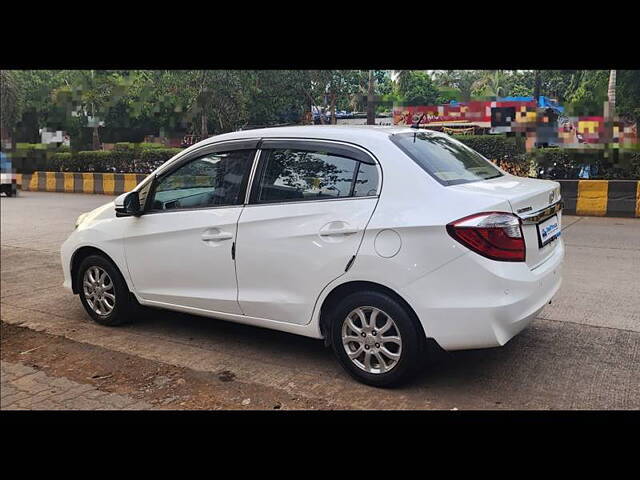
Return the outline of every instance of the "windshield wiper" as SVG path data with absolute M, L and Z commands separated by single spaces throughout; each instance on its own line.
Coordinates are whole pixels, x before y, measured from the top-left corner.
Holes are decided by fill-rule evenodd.
M 493 176 L 485 177 L 484 180 L 496 178 L 503 176 L 501 175 L 503 174 L 499 173 Z

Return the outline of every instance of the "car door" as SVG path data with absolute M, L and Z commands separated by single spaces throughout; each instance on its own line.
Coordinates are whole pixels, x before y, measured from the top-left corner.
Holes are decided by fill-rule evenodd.
M 137 294 L 145 300 L 162 303 L 166 306 L 177 306 L 237 314 L 241 313 L 237 300 L 237 285 L 233 253 L 238 218 L 244 204 L 248 179 L 256 153 L 257 141 L 221 145 L 194 152 L 169 171 L 160 176 L 145 200 L 145 213 L 139 217 L 129 217 L 124 240 L 124 245 L 128 268 Z
M 367 224 L 375 208 L 381 184 L 381 171 L 375 159 L 362 149 L 333 142 L 267 139 L 262 142 L 260 158 L 253 180 L 249 205 L 243 210 L 238 225 L 237 252 L 238 299 L 244 315 L 304 325 L 310 321 L 316 299 L 326 285 L 343 274 L 357 252 Z

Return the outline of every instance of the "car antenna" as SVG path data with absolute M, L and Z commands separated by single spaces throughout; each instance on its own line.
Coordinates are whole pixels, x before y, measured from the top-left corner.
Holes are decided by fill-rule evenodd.
M 422 120 L 425 116 L 426 114 L 423 112 L 419 119 L 415 122 L 412 124 L 411 128 L 414 128 L 419 129 L 419 125 Z

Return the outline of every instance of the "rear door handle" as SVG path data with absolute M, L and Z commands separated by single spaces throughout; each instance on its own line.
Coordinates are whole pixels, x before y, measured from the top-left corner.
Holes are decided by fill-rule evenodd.
M 216 232 L 206 232 L 202 234 L 201 239 L 204 241 L 219 241 L 228 240 L 233 238 L 233 234 L 228 232 L 222 231 Z

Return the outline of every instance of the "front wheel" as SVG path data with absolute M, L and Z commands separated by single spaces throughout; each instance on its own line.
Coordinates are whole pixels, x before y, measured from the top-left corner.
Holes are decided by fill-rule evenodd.
M 77 283 L 82 304 L 93 320 L 100 324 L 108 326 L 115 326 L 130 322 L 133 318 L 135 306 L 124 279 L 116 267 L 107 259 L 98 255 L 91 255 L 83 260 L 77 272 Z
M 335 308 L 332 313 L 332 343 L 334 352 L 342 366 L 356 379 L 363 383 L 378 387 L 386 387 L 395 386 L 408 380 L 415 374 L 420 363 L 422 347 L 422 333 L 405 307 L 392 297 L 383 293 L 382 292 L 357 292 L 347 296 Z

